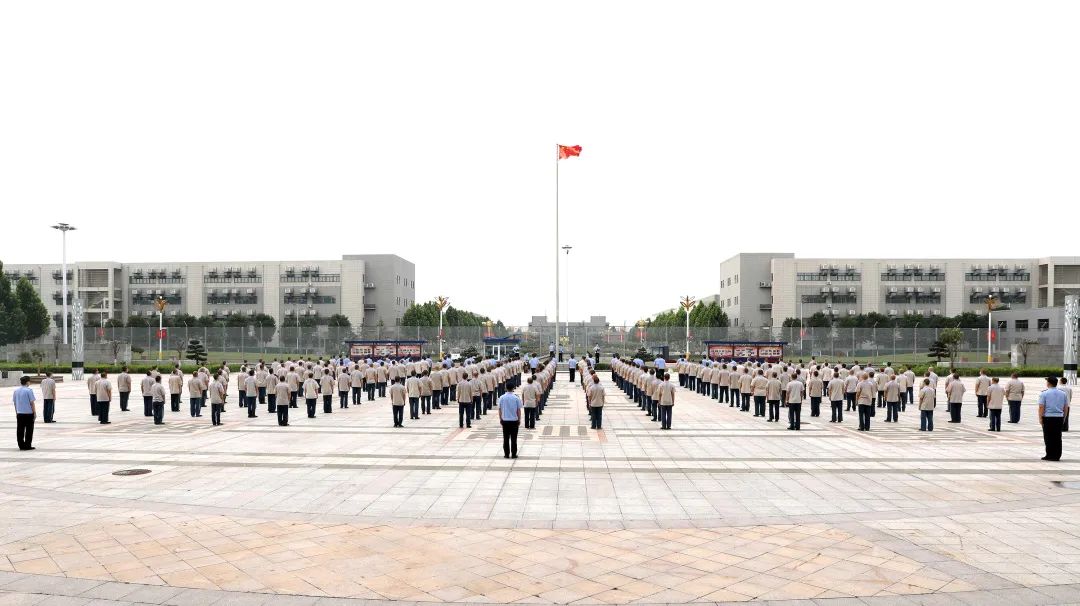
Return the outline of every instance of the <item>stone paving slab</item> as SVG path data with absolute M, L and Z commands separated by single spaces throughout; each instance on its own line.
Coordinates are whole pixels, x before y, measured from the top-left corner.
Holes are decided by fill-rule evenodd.
M 489 414 L 468 431 L 456 428 L 456 410 L 441 410 L 393 430 L 388 403 L 379 401 L 307 419 L 293 409 L 292 427 L 279 429 L 265 409 L 256 420 L 229 406 L 222 428 L 180 413 L 167 413 L 165 426 L 155 427 L 138 412 L 114 412 L 112 426 L 94 424 L 80 383 L 65 383 L 59 388 L 58 424 L 38 426 L 34 453 L 0 449 L 0 509 L 9 523 L 0 529 L 0 603 L 327 604 L 455 602 L 621 604 L 724 603 L 813 604 L 1060 603 L 1080 601 L 1080 538 L 1069 523 L 1080 515 L 1080 493 L 1056 483 L 1080 475 L 1080 459 L 1041 463 L 1041 439 L 1031 403 L 1026 401 L 1023 422 L 994 435 L 970 414 L 964 424 L 921 435 L 911 408 L 894 427 L 876 420 L 869 434 L 854 431 L 851 414 L 841 426 L 804 414 L 804 430 L 796 433 L 684 390 L 679 391 L 673 431 L 665 432 L 609 384 L 604 431 L 589 430 L 581 391 L 562 375 L 537 431 L 522 430 L 521 459 L 503 460 L 498 422 Z M 111 472 L 132 467 L 151 469 L 149 475 L 120 477 Z M 1076 444 L 1066 436 L 1066 457 Z M 13 432 L 12 418 L 0 422 Z

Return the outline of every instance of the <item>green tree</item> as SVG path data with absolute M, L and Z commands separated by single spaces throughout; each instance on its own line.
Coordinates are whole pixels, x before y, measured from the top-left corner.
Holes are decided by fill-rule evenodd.
M 929 357 L 936 360 L 936 364 L 940 365 L 942 358 L 949 357 L 949 351 L 947 346 L 939 339 L 936 339 L 931 345 L 928 351 Z
M 790 317 L 783 320 L 782 327 L 786 328 L 801 327 L 802 323 L 801 318 L 790 318 Z
M 164 325 L 170 327 L 194 327 L 198 325 L 198 318 L 190 314 L 184 313 L 179 313 L 172 316 L 166 316 L 164 319 Z
M 807 320 L 807 325 L 810 327 L 826 327 L 830 326 L 830 318 L 820 311 L 811 315 Z
M 254 330 L 255 338 L 267 343 L 272 340 L 276 331 L 276 321 L 272 316 L 263 313 L 259 313 L 252 316 L 252 324 L 256 327 Z
M 140 327 L 144 328 L 150 326 L 149 320 L 143 316 L 137 315 L 131 315 L 128 319 L 126 325 L 129 327 Z
M 3 272 L 3 265 L 0 261 L 0 345 L 21 342 L 26 336 L 26 320 L 25 315 L 19 307 L 13 294 L 10 280 Z
M 25 339 L 36 339 L 48 334 L 50 323 L 48 313 L 38 294 L 28 279 L 23 276 L 16 285 L 15 299 L 25 318 L 26 326 Z
M 433 302 L 412 304 L 402 315 L 401 326 L 439 326 L 439 314 L 437 305 Z M 486 316 L 449 306 L 444 310 L 443 326 L 480 326 L 491 319 Z M 505 330 L 503 323 L 499 320 L 492 329 L 496 330 Z
M 124 321 L 119 319 L 111 318 L 106 321 L 104 327 L 109 328 L 121 328 L 125 326 Z
M 939 334 L 938 340 L 945 347 L 952 367 L 955 367 L 961 344 L 963 340 L 963 332 L 958 328 L 949 328 L 942 330 Z
M 342 314 L 333 314 L 327 318 L 327 325 L 333 327 L 351 327 L 351 322 L 348 317 Z
M 197 338 L 189 340 L 185 354 L 187 359 L 193 360 L 196 364 L 201 364 L 207 360 L 208 355 L 205 347 Z

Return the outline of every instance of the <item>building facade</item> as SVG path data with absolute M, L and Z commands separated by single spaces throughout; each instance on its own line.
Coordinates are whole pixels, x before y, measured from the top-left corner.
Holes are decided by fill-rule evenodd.
M 295 323 L 301 318 L 321 319 L 337 314 L 347 316 L 354 327 L 397 326 L 408 306 L 415 302 L 415 265 L 397 255 L 346 255 L 340 260 L 301 261 L 140 263 L 88 262 L 69 263 L 67 270 L 68 304 L 80 299 L 87 324 L 100 326 L 109 320 L 125 321 L 130 316 L 156 317 L 155 300 L 160 297 L 167 301 L 166 316 L 185 314 L 225 318 L 237 314 L 249 315 L 261 313 L 274 317 L 278 327 Z M 5 274 L 14 279 L 26 277 L 37 290 L 53 321 L 53 330 L 62 325 L 62 277 L 60 264 L 15 264 L 3 266 Z
M 741 253 L 721 263 L 719 302 L 736 326 L 776 326 L 788 318 L 808 318 L 819 311 L 833 318 L 876 312 L 890 317 L 909 316 L 953 316 L 966 312 L 985 313 L 987 296 L 1014 310 L 1062 307 L 1065 294 L 1080 292 L 1080 257 L 969 259 L 887 259 L 797 258 L 791 253 Z

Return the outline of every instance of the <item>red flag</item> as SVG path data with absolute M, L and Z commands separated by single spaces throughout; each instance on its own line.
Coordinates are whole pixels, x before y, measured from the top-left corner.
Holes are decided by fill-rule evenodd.
M 558 145 L 558 159 L 560 160 L 575 156 L 579 156 L 582 150 L 581 145 L 570 146 Z

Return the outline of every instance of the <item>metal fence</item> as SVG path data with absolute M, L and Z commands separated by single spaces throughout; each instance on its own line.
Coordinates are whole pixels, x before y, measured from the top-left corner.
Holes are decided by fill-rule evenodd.
M 252 327 L 170 327 L 160 342 L 164 360 L 181 358 L 191 338 L 203 343 L 214 360 L 252 358 L 283 355 L 330 356 L 343 352 L 345 339 L 405 339 L 426 341 L 424 354 L 436 354 L 440 348 L 438 327 L 374 327 L 361 330 L 347 327 Z M 697 355 L 705 350 L 704 341 L 784 341 L 786 358 L 807 358 L 814 356 L 835 359 L 914 359 L 928 361 L 927 353 L 944 328 L 753 328 L 731 327 L 727 328 L 690 328 L 690 351 Z M 592 352 L 598 344 L 605 357 L 614 352 L 626 356 L 643 347 L 652 351 L 666 346 L 671 356 L 682 355 L 686 348 L 686 330 L 680 327 L 639 329 L 634 326 L 599 328 L 576 326 L 562 329 L 558 342 L 566 353 Z M 484 337 L 519 337 L 521 351 L 545 353 L 556 340 L 553 328 L 446 327 L 443 332 L 443 350 L 457 354 L 471 347 L 483 352 Z M 85 343 L 98 359 L 87 359 L 88 363 L 112 361 L 110 343 L 130 344 L 134 359 L 157 359 L 159 341 L 156 328 L 85 328 Z M 1060 329 L 1003 332 L 995 336 L 995 361 L 1008 362 L 1009 349 L 1016 343 L 1036 343 L 1043 357 L 1061 359 L 1064 337 Z M 20 353 L 35 349 L 42 351 L 46 360 L 70 361 L 69 351 L 52 336 L 33 342 L 0 348 L 0 359 L 14 361 Z M 986 361 L 987 329 L 962 328 L 961 360 L 975 363 Z

